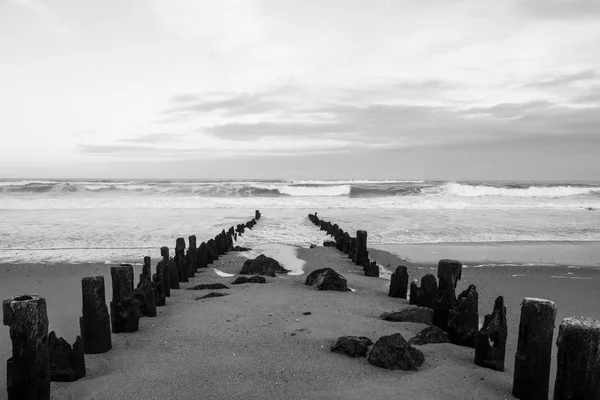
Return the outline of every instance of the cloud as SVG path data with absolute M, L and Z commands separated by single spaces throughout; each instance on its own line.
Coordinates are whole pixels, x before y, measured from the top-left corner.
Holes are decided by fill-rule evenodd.
M 525 13 L 530 16 L 541 18 L 560 19 L 590 19 L 600 17 L 600 3 L 596 0 L 515 0 L 517 9 Z
M 153 143 L 160 144 L 162 143 L 180 140 L 185 138 L 185 136 L 179 134 L 171 133 L 153 133 L 139 136 L 120 139 L 115 142 L 120 143 L 129 143 L 133 144 L 142 143 Z
M 548 88 L 560 86 L 564 86 L 579 82 L 584 82 L 592 80 L 600 80 L 600 74 L 597 70 L 591 69 L 575 72 L 577 73 L 564 74 L 558 75 L 548 79 L 530 83 L 526 86 Z
M 63 24 L 57 11 L 49 5 L 46 1 L 42 0 L 10 0 L 19 5 L 27 8 L 33 11 L 37 14 L 49 24 L 59 31 L 62 35 L 68 36 L 69 32 L 68 28 Z

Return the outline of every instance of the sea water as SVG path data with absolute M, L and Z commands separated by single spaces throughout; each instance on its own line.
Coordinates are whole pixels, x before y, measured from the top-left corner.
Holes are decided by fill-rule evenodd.
M 250 220 L 258 208 L 263 217 L 253 230 L 243 236 L 237 244 L 288 259 L 294 270 L 302 269 L 290 254 L 294 247 L 322 243 L 327 236 L 308 221 L 307 214 L 317 212 L 319 217 L 338 223 L 346 231 L 367 230 L 369 247 L 393 249 L 395 245 L 445 244 L 544 243 L 571 242 L 590 243 L 600 241 L 600 182 L 458 182 L 390 180 L 384 181 L 257 181 L 122 181 L 0 180 L 0 262 L 22 263 L 33 262 L 108 262 L 140 262 L 145 254 L 158 259 L 160 246 L 174 247 L 176 238 L 196 234 L 199 243 L 214 236 L 222 230 Z

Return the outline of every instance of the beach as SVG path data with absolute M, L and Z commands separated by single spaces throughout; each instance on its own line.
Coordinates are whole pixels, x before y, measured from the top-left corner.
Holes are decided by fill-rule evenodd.
M 390 371 L 372 366 L 363 358 L 355 359 L 329 351 L 337 337 L 347 335 L 366 336 L 375 341 L 382 336 L 400 332 L 407 340 L 426 326 L 422 324 L 389 322 L 380 319 L 381 313 L 408 306 L 408 300 L 387 297 L 388 279 L 368 277 L 342 253 L 334 249 L 320 246 L 312 249 L 298 248 L 304 274 L 267 277 L 267 284 L 229 285 L 234 278 L 220 275 L 238 273 L 245 258 L 241 253 L 228 253 L 175 291 L 156 318 L 141 318 L 139 332 L 113 335 L 113 348 L 109 353 L 86 356 L 87 376 L 73 383 L 52 383 L 52 399 L 133 399 L 138 398 L 223 399 L 230 398 L 267 399 L 284 397 L 294 399 L 384 399 L 401 396 L 423 399 L 510 399 L 520 300 L 524 297 L 543 297 L 555 301 L 558 308 L 557 325 L 563 317 L 580 314 L 599 318 L 600 300 L 594 285 L 600 277 L 598 269 L 583 267 L 576 270 L 577 279 L 552 278 L 576 269 L 566 267 L 527 267 L 527 276 L 522 277 L 523 267 L 485 267 L 464 269 L 457 293 L 473 282 L 478 287 L 480 318 L 491 310 L 495 296 L 504 295 L 507 308 L 509 332 L 504 373 L 478 367 L 473 364 L 474 349 L 448 344 L 430 344 L 417 347 L 425 353 L 425 363 L 418 372 Z M 12 265 L 3 263 L 0 267 L 1 297 L 34 292 L 47 298 L 50 328 L 71 342 L 79 332 L 78 320 L 81 313 L 80 277 L 101 273 L 107 280 L 107 300 L 111 297 L 109 264 Z M 345 276 L 352 291 L 347 293 L 319 291 L 303 284 L 307 273 L 327 265 Z M 184 290 L 195 284 L 217 282 L 230 286 L 225 297 L 194 300 L 209 291 Z M 392 269 L 402 261 L 389 252 L 370 250 L 370 256 L 386 269 Z M 435 273 L 436 264 L 408 264 L 410 281 L 418 279 L 425 273 Z M 0 356 L 6 360 L 11 352 L 7 328 L 0 333 Z M 0 373 L 5 377 L 5 366 L 2 362 Z M 136 266 L 136 284 L 141 267 Z M 0 399 L 5 398 L 7 392 L 1 391 Z

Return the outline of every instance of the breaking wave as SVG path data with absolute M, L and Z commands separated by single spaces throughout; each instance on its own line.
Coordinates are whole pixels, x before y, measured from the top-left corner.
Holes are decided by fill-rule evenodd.
M 540 186 L 518 187 L 520 185 L 508 185 L 503 187 L 499 187 L 480 185 L 473 185 L 454 183 L 449 183 L 444 186 L 447 193 L 455 196 L 466 197 L 500 196 L 509 197 L 543 197 L 552 198 L 573 196 L 593 194 L 600 194 L 600 187 L 596 186 Z

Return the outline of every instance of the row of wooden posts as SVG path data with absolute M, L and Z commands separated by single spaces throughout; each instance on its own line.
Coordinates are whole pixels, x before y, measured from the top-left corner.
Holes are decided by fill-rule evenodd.
M 162 258 L 157 265 L 155 274 L 151 275 L 151 257 L 145 257 L 143 267 L 138 286 L 134 289 L 134 268 L 129 264 L 111 267 L 112 297 L 110 304 L 110 317 L 106 306 L 104 277 L 100 275 L 81 278 L 83 306 L 79 335 L 72 348 L 63 338 L 57 338 L 53 331 L 48 335 L 48 318 L 45 298 L 38 295 L 25 295 L 9 298 L 3 301 L 3 324 L 9 326 L 12 343 L 12 357 L 7 360 L 7 382 L 8 400 L 48 400 L 50 396 L 50 381 L 73 381 L 86 375 L 84 354 L 104 353 L 112 349 L 111 333 L 134 332 L 139 329 L 140 316 L 156 317 L 156 306 L 165 306 L 171 290 L 180 288 L 179 282 L 187 282 L 199 268 L 205 268 L 223 254 L 233 249 L 233 241 L 247 229 L 252 229 L 261 216 L 260 211 L 256 210 L 254 219 L 223 232 L 196 248 L 196 235 L 190 236 L 187 254 L 184 238 L 177 238 L 174 258 L 169 257 L 169 247 L 161 247 Z
M 485 315 L 483 326 L 479 330 L 478 295 L 475 285 L 471 285 L 456 297 L 455 289 L 462 275 L 462 265 L 460 261 L 443 259 L 438 262 L 437 278 L 431 273 L 422 277 L 420 287 L 413 281 L 408 288 L 409 277 L 406 266 L 398 266 L 391 276 L 388 296 L 406 299 L 409 291 L 409 303 L 433 310 L 433 324 L 448 333 L 451 343 L 475 348 L 474 364 L 504 372 L 506 344 L 508 330 L 503 296 L 499 296 L 495 301 L 492 313 Z M 556 305 L 551 301 L 543 299 L 525 298 L 522 303 L 514 370 L 512 395 L 521 400 L 547 400 L 549 393 L 550 371 L 553 338 L 556 316 Z M 557 341 L 557 372 L 554 389 L 554 400 L 600 400 L 600 321 L 587 317 L 567 317 L 560 323 Z M 369 260 L 367 246 L 367 231 L 357 230 L 355 238 L 335 224 L 318 218 L 316 213 L 308 215 L 309 220 L 333 237 L 336 248 L 349 256 L 355 264 L 363 267 L 366 276 L 379 276 L 379 268 L 375 262 Z

